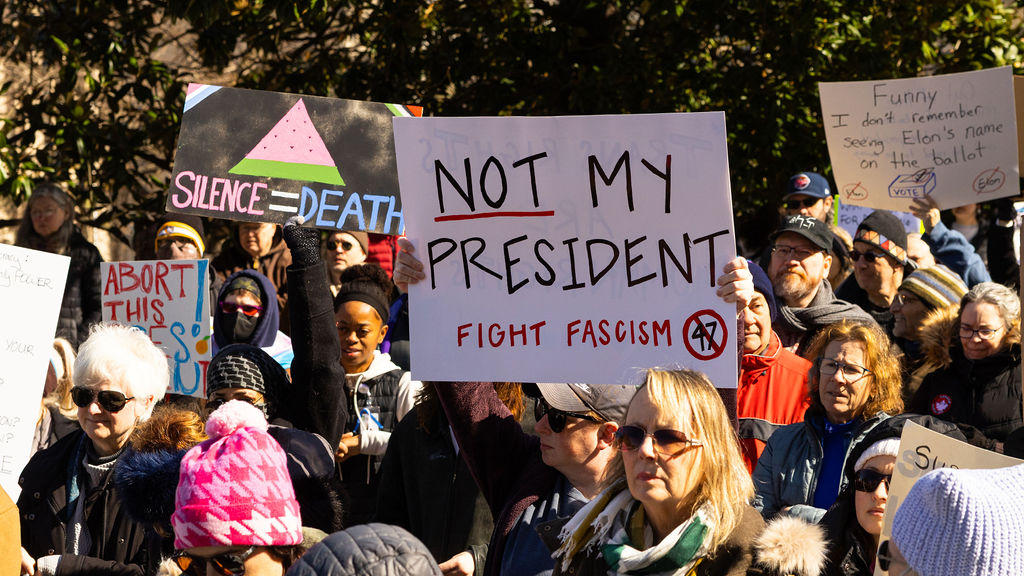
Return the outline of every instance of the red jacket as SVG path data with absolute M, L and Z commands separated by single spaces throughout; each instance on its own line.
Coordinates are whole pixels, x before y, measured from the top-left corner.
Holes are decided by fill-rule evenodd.
M 760 354 L 743 354 L 737 394 L 737 414 L 739 421 L 739 433 L 742 451 L 748 470 L 752 473 L 768 439 L 775 430 L 782 426 L 803 421 L 804 414 L 809 405 L 807 385 L 808 372 L 813 367 L 811 362 L 792 353 L 782 347 L 777 335 L 773 330 L 768 347 Z

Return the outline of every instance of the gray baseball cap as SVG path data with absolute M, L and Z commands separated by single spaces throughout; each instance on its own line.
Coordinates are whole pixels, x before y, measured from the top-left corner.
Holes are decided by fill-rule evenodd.
M 620 423 L 625 420 L 628 406 L 637 388 L 632 385 L 593 385 L 578 383 L 537 383 L 536 385 L 545 401 L 553 408 L 564 412 L 579 413 L 593 411 L 606 421 Z

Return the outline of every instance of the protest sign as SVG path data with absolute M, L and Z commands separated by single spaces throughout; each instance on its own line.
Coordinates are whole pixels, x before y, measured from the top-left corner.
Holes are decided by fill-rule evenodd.
M 682 366 L 705 372 L 718 387 L 736 387 L 736 309 L 715 296 L 715 282 L 724 264 L 735 256 L 724 113 L 534 118 L 431 118 L 394 120 L 399 176 L 410 236 L 428 277 L 410 290 L 411 369 L 415 378 L 433 380 L 473 380 L 611 383 L 635 382 L 640 369 L 659 366 Z
M 903 429 L 899 450 L 888 491 L 888 497 L 882 531 L 878 543 L 886 541 L 891 537 L 892 519 L 917 479 L 929 472 L 938 468 L 983 469 L 1002 468 L 1022 463 L 1022 461 L 1014 458 L 983 449 L 949 437 L 908 420 Z M 887 574 L 876 565 L 875 576 L 882 576 Z
M 942 209 L 1019 194 L 1016 121 L 1011 68 L 1002 68 L 928 77 L 854 82 L 819 83 L 819 88 L 827 143 L 839 196 L 845 203 L 907 212 L 914 198 L 931 196 Z
M 308 224 L 323 228 L 401 234 L 404 226 L 396 172 L 391 117 L 420 115 L 422 108 L 378 103 L 190 84 L 187 91 L 166 210 L 176 212 L 247 221 L 282 223 L 299 213 Z
M 1017 121 L 1018 155 L 1018 160 L 1019 166 L 1024 164 L 1024 130 L 1020 125 L 1024 120 L 1024 77 L 1018 76 L 1013 76 L 1013 82 L 1015 106 Z
M 0 328 L 0 396 L 4 401 L 0 404 L 0 485 L 15 501 L 20 491 L 17 480 L 30 455 L 34 433 L 40 413 L 40 407 L 48 366 L 71 258 L 8 245 L 0 244 L 0 314 L 5 319 Z
M 168 392 L 205 398 L 206 369 L 210 360 L 209 272 L 207 260 L 160 260 L 148 261 L 105 262 L 101 264 L 103 320 L 139 327 L 149 335 L 154 344 L 163 350 L 168 360 L 171 377 Z
M 874 211 L 874 208 L 849 204 L 838 200 L 835 223 L 849 233 L 851 237 L 855 237 L 857 228 L 861 221 Z M 908 233 L 922 233 L 921 220 L 909 212 L 903 212 L 895 211 L 892 213 L 898 217 Z

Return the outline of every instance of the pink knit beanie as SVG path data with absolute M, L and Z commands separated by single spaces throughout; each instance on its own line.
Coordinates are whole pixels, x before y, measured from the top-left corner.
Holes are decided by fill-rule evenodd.
M 229 401 L 211 415 L 205 427 L 210 439 L 190 449 L 182 459 L 176 496 L 176 509 L 172 517 L 176 549 L 210 546 L 283 546 L 299 544 L 302 540 L 300 513 L 287 467 L 286 456 L 282 448 L 267 432 L 267 422 L 259 409 L 245 402 Z

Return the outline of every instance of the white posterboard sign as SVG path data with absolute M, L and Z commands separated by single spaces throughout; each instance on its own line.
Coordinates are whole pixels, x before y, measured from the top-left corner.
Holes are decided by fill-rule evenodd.
M 0 326 L 0 396 L 3 400 L 0 404 L 0 485 L 14 501 L 19 495 L 18 477 L 29 459 L 36 425 L 38 420 L 49 360 L 62 302 L 70 261 L 69 257 L 0 244 L 0 315 L 5 320 Z
M 851 237 L 855 237 L 857 228 L 864 219 L 876 209 L 850 204 L 840 201 L 837 203 L 836 224 L 849 233 Z M 898 217 L 908 233 L 922 233 L 921 221 L 911 213 L 894 211 L 893 214 Z
M 634 383 L 640 370 L 651 367 L 685 367 L 705 372 L 717 387 L 736 387 L 736 309 L 715 296 L 716 277 L 735 253 L 724 113 L 528 118 L 398 118 L 394 120 L 400 185 L 409 236 L 428 276 L 410 290 L 411 369 L 420 380 L 618 383 Z
M 851 82 L 820 83 L 819 87 L 826 137 L 839 197 L 846 203 L 906 212 L 915 197 L 931 196 L 943 209 L 1019 194 L 1016 118 L 1011 67 L 992 69 L 929 77 Z
M 104 262 L 101 267 L 103 320 L 137 327 L 147 333 L 155 345 L 166 353 L 171 373 L 169 393 L 205 398 L 206 369 L 210 360 L 210 346 L 209 283 L 208 260 L 157 260 L 145 261 Z
M 933 470 L 941 468 L 976 469 L 989 469 L 1009 467 L 1023 462 L 1014 458 L 983 449 L 949 437 L 908 420 L 903 428 L 898 456 L 893 470 L 879 544 L 891 538 L 892 523 L 893 517 L 915 483 L 920 477 Z M 875 576 L 887 575 L 876 563 Z

